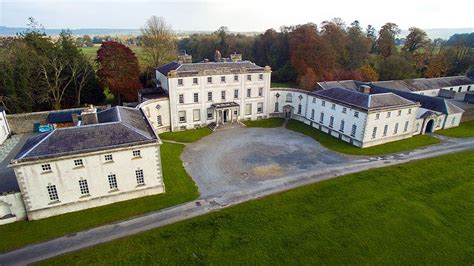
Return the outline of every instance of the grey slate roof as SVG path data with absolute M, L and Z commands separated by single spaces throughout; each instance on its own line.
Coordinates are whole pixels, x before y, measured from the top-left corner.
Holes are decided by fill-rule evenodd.
M 54 112 L 50 113 L 47 118 L 48 123 L 62 123 L 73 122 L 72 116 L 73 114 L 77 114 L 79 115 L 82 111 L 82 109 L 74 109 L 76 110 L 71 110 Z
M 162 66 L 161 66 L 156 69 L 164 75 L 167 75 L 170 71 L 175 70 L 179 73 L 180 72 L 196 72 L 213 69 L 223 68 L 238 69 L 242 68 L 253 69 L 259 69 L 263 70 L 264 68 L 253 63 L 249 61 L 240 61 L 236 62 L 217 62 L 195 63 L 188 63 L 180 64 L 176 62 L 172 62 Z
M 359 89 L 359 85 L 363 83 L 362 82 L 353 80 L 345 80 L 341 81 L 327 81 L 319 82 L 317 83 L 318 87 L 317 90 L 320 89 L 325 89 L 323 90 L 334 88 L 344 88 L 353 90 L 357 90 Z
M 376 82 L 372 82 L 372 84 L 383 87 L 405 91 L 422 91 L 427 90 L 440 89 L 446 87 L 454 87 L 463 85 L 474 84 L 474 79 L 470 78 L 466 76 L 449 76 L 451 77 L 429 78 L 408 79 L 402 80 L 380 81 Z
M 98 113 L 99 124 L 88 125 L 66 128 L 58 128 L 49 133 L 42 134 L 34 137 L 29 140 L 15 157 L 13 162 L 20 162 L 82 153 L 135 145 L 140 144 L 156 142 L 157 138 L 146 120 L 139 109 L 124 107 L 115 107 Z
M 312 93 L 321 98 L 327 99 L 335 102 L 359 108 L 366 110 L 377 109 L 389 108 L 399 106 L 407 106 L 416 105 L 416 102 L 411 101 L 392 93 L 374 94 L 368 94 L 348 89 L 340 88 L 332 88 L 330 89 L 317 91 Z
M 404 98 L 415 102 L 419 102 L 422 108 L 432 110 L 446 114 L 451 114 L 464 112 L 464 110 L 451 103 L 445 99 L 423 95 L 417 94 L 407 91 L 402 91 L 390 88 L 386 88 L 381 86 L 371 85 L 371 92 L 376 93 L 375 96 L 379 93 L 391 93 L 396 94 Z

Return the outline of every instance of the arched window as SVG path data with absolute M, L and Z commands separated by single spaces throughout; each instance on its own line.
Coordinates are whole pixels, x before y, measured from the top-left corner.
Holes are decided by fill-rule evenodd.
M 287 93 L 286 96 L 286 102 L 292 102 L 292 94 L 291 93 Z

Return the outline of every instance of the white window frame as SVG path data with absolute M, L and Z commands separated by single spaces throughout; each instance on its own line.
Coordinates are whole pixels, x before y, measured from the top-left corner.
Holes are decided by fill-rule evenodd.
M 83 167 L 84 165 L 84 164 L 82 159 L 74 159 L 74 167 Z
M 142 169 L 139 169 L 135 170 L 137 185 L 140 186 L 145 185 L 144 176 L 143 170 Z
M 162 126 L 163 125 L 162 122 L 162 116 L 161 115 L 157 115 L 157 124 L 158 126 Z
M 179 93 L 178 98 L 180 104 L 184 104 L 184 94 L 180 94 Z
M 57 190 L 56 185 L 48 185 L 47 188 L 49 199 L 51 202 L 55 201 L 59 201 L 59 198 Z
M 261 97 L 263 96 L 263 87 L 259 87 L 258 90 L 258 96 Z
M 247 103 L 245 106 L 245 115 L 251 115 L 252 113 L 252 105 L 251 103 Z
M 113 162 L 113 155 L 111 154 L 107 154 L 105 155 L 104 156 L 104 161 L 107 162 Z
M 116 176 L 115 174 L 110 174 L 106 177 L 108 177 L 109 188 L 112 190 L 116 190 L 118 189 L 118 185 L 117 181 Z
M 200 109 L 193 109 L 193 120 L 194 122 L 199 121 L 201 120 L 200 111 Z
M 193 102 L 195 103 L 199 103 L 199 93 L 193 93 Z
M 258 104 L 257 102 L 257 113 L 259 114 L 263 113 L 263 102 L 259 102 Z
M 88 195 L 90 194 L 88 184 L 87 179 L 82 179 L 77 182 L 79 182 L 80 194 L 83 195 Z
M 141 150 L 133 150 L 132 153 L 133 158 L 141 158 Z
M 182 111 L 178 111 L 178 115 L 179 123 L 186 123 L 186 111 L 184 110 L 180 110 Z
M 213 94 L 212 91 L 209 91 L 207 94 L 207 98 L 208 102 L 212 102 L 213 98 Z
M 52 172 L 52 169 L 50 164 L 49 163 L 47 164 L 43 164 L 41 165 L 42 171 L 43 172 Z

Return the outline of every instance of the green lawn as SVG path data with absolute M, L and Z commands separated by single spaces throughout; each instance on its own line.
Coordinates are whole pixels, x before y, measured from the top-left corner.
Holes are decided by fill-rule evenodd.
M 269 119 L 265 119 L 250 121 L 251 120 L 242 122 L 248 127 L 256 127 L 269 128 L 280 127 L 283 125 L 284 121 L 284 119 L 282 118 L 267 118 Z
M 143 70 L 147 65 L 149 61 L 142 47 L 134 46 L 130 48 L 135 54 L 139 61 L 140 66 Z M 96 45 L 92 47 L 82 47 L 80 48 L 82 51 L 90 60 L 95 62 L 97 54 L 97 51 L 100 47 L 100 45 Z
M 411 138 L 370 147 L 366 148 L 359 148 L 321 131 L 317 130 L 317 129 L 296 120 L 289 120 L 287 127 L 289 129 L 301 133 L 311 137 L 317 141 L 322 145 L 332 150 L 342 153 L 352 155 L 378 155 L 394 153 L 405 151 L 425 146 L 439 143 L 440 141 L 433 137 L 426 135 L 418 135 Z
M 194 142 L 212 133 L 212 130 L 207 127 L 202 128 L 189 130 L 173 132 L 166 132 L 159 135 L 159 137 L 163 140 L 170 140 L 174 141 L 187 143 Z
M 216 212 L 100 245 L 45 262 L 45 264 L 68 265 L 108 264 L 141 265 L 159 264 L 168 265 L 263 265 L 355 265 L 359 264 L 384 265 L 471 265 L 474 261 L 474 177 L 474 150 L 451 155 L 366 171 L 336 178 L 238 205 Z
M 271 84 L 271 88 L 298 88 L 297 84 L 292 82 L 272 82 Z
M 470 122 L 466 122 L 462 123 L 457 127 L 449 129 L 435 131 L 437 132 L 434 133 L 450 137 L 463 138 L 470 137 L 474 137 L 474 121 L 468 121 Z
M 47 240 L 90 228 L 154 211 L 196 199 L 199 195 L 197 187 L 191 178 L 186 172 L 179 157 L 185 145 L 177 144 L 170 144 L 166 143 L 161 146 L 161 154 L 166 193 L 117 203 L 53 217 L 35 221 L 23 221 L 0 226 L 0 253 L 9 250 L 17 248 L 33 243 Z

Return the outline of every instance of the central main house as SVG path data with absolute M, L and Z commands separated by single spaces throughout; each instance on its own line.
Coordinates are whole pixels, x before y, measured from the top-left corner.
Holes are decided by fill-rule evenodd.
M 230 61 L 195 63 L 184 63 L 172 62 L 156 69 L 156 77 L 169 98 L 169 124 L 168 129 L 173 131 L 197 128 L 212 124 L 216 126 L 226 123 L 234 123 L 240 120 L 253 120 L 267 117 L 269 105 L 268 98 L 270 89 L 271 75 L 271 67 L 261 67 L 251 62 L 236 60 Z

